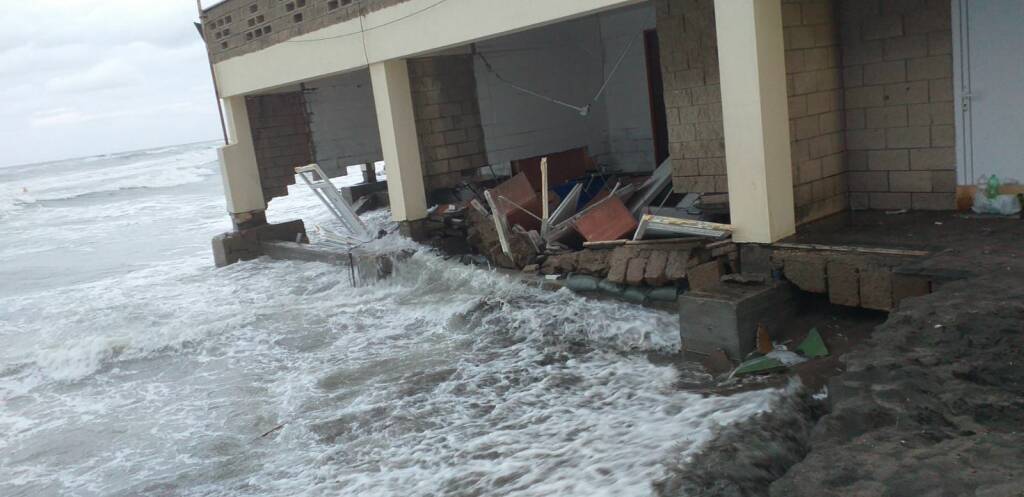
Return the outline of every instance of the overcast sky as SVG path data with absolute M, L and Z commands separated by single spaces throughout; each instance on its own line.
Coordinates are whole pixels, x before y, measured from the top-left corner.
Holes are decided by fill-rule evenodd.
M 0 12 L 0 116 L 0 165 L 19 164 L 219 139 L 221 131 L 204 47 L 193 24 L 197 17 L 195 0 L 6 0 Z

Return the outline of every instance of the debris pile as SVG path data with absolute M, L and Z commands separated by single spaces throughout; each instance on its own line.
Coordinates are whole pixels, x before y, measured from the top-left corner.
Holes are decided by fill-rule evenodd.
M 649 176 L 601 174 L 592 168 L 593 162 L 582 151 L 571 152 L 513 162 L 513 176 L 490 185 L 465 183 L 463 189 L 433 210 L 428 221 L 431 243 L 450 254 L 477 254 L 494 266 L 550 276 L 566 277 L 569 288 L 583 292 L 602 292 L 635 301 L 674 300 L 679 289 L 704 289 L 720 283 L 723 276 L 739 272 L 737 247 L 731 242 L 732 226 L 715 222 L 727 216 L 727 195 L 680 194 L 672 191 L 670 161 L 665 161 Z

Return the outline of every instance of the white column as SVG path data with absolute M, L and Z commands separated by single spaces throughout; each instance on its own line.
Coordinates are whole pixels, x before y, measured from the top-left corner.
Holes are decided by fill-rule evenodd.
M 229 144 L 220 148 L 218 152 L 228 212 L 238 219 L 234 215 L 266 210 L 266 202 L 263 195 L 255 153 L 253 138 L 244 96 L 236 96 L 223 99 Z
M 795 220 L 790 137 L 781 0 L 714 0 L 718 44 L 731 221 L 735 228 L 734 239 L 738 242 L 771 243 L 795 233 Z
M 370 71 L 383 155 L 386 166 L 388 190 L 392 215 L 395 221 L 412 221 L 425 218 L 427 208 L 422 165 L 415 122 L 407 64 L 403 58 L 370 65 Z

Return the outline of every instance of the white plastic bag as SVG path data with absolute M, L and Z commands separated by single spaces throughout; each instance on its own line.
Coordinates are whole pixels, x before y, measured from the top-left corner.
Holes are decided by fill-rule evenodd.
M 1017 196 L 1008 194 L 998 195 L 994 198 L 989 198 L 984 191 L 980 190 L 975 193 L 972 209 L 975 213 L 982 214 L 1015 215 L 1021 212 L 1022 206 Z

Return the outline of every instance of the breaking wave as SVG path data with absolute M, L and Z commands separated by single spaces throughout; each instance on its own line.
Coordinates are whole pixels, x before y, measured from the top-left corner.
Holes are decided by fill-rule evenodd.
M 211 174 L 212 149 L 182 147 L 141 161 L 111 156 L 94 164 L 127 159 L 90 175 L 83 171 L 34 178 L 37 212 L 0 223 L 19 233 L 9 260 L 46 261 L 52 254 L 31 252 L 42 242 L 81 247 L 92 237 L 128 240 L 139 232 L 135 222 L 159 227 L 136 244 L 165 243 L 157 261 L 126 260 L 108 275 L 0 295 L 0 441 L 0 496 L 266 495 L 486 496 L 640 496 L 657 494 L 659 485 L 700 453 L 722 429 L 776 408 L 788 392 L 773 390 L 718 397 L 684 391 L 678 386 L 707 379 L 699 369 L 651 358 L 679 350 L 678 316 L 629 304 L 585 299 L 566 291 L 548 292 L 500 274 L 455 264 L 393 234 L 368 248 L 418 250 L 397 264 L 395 277 L 371 286 L 353 287 L 347 269 L 316 263 L 259 259 L 214 270 L 208 247 L 208 238 L 226 226 L 221 194 Z M 310 225 L 332 221 L 313 195 L 301 186 L 271 204 L 269 217 L 276 222 L 301 216 Z M 146 188 L 192 181 L 205 186 L 113 200 L 85 198 L 68 203 L 44 200 L 129 185 Z M 374 226 L 388 226 L 384 212 L 366 217 Z M 50 226 L 46 216 L 62 218 L 67 224 Z M 166 167 L 163 179 L 146 172 Z

